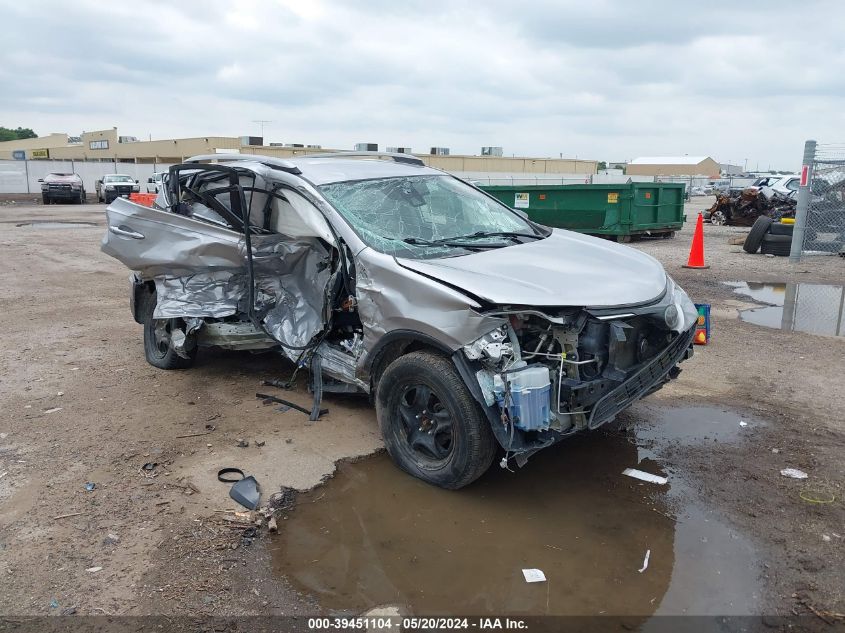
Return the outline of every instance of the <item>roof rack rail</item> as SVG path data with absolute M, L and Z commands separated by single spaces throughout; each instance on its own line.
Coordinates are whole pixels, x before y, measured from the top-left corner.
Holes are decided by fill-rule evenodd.
M 308 154 L 301 157 L 312 158 L 364 158 L 391 159 L 395 162 L 419 166 L 425 166 L 423 160 L 413 155 L 391 152 L 369 151 L 347 151 L 345 152 L 338 152 L 314 154 Z
M 184 163 L 196 163 L 216 161 L 245 161 L 256 162 L 271 168 L 295 174 L 302 174 L 301 170 L 295 165 L 287 160 L 265 155 L 257 154 L 221 153 L 219 154 L 210 154 L 194 156 L 185 160 Z

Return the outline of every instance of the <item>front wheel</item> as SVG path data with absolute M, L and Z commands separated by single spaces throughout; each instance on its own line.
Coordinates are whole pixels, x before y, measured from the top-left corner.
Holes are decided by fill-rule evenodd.
M 156 303 L 156 297 L 154 293 L 145 304 L 143 313 L 144 333 L 144 349 L 147 362 L 156 367 L 167 370 L 180 369 L 186 369 L 192 366 L 196 358 L 197 348 L 194 341 L 186 341 L 184 355 L 178 353 L 173 344 L 173 336 L 177 329 L 181 331 L 184 326 L 181 319 L 154 319 L 153 314 Z
M 489 468 L 495 453 L 495 442 L 488 421 L 451 362 L 445 357 L 429 352 L 419 351 L 402 356 L 389 365 L 379 381 L 376 393 L 376 413 L 382 435 L 388 452 L 395 463 L 406 472 L 427 482 L 448 489 L 459 489 L 473 482 Z
M 719 226 L 724 225 L 728 222 L 724 212 L 719 210 L 712 213 L 710 217 L 710 224 Z

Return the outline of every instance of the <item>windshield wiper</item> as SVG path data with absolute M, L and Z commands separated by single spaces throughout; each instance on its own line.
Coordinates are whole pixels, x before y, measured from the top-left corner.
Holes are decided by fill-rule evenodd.
M 421 238 L 411 237 L 401 240 L 407 244 L 433 246 L 437 245 L 460 246 L 470 246 L 474 248 L 494 248 L 506 245 L 501 243 L 486 244 L 482 244 L 474 242 L 468 244 L 463 240 L 473 240 L 478 238 L 497 237 L 502 237 L 514 239 L 521 238 L 541 239 L 545 236 L 535 234 L 516 232 L 494 231 L 479 231 L 472 234 L 431 240 Z
M 500 231 L 479 231 L 472 234 L 461 236 L 457 236 L 446 239 L 453 240 L 457 240 L 490 237 L 500 237 L 519 238 L 521 237 L 535 239 L 541 239 L 545 236 L 531 233 Z
M 446 238 L 435 240 L 429 240 L 421 238 L 410 237 L 400 240 L 405 243 L 417 246 L 442 246 L 457 247 L 471 249 L 479 249 L 500 247 L 506 245 L 501 243 L 495 244 L 485 244 L 471 243 L 456 241 L 451 241 L 455 238 Z

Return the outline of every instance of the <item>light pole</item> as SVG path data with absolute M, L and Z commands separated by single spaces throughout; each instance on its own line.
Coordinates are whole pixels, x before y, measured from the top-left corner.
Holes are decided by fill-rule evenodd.
M 253 120 L 252 122 L 260 124 L 262 143 L 263 145 L 264 141 L 264 128 L 265 124 L 269 124 L 273 122 L 270 120 Z

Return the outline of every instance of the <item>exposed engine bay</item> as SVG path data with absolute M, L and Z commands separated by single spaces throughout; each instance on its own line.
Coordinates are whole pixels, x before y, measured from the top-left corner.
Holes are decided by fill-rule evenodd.
M 631 401 L 655 391 L 681 371 L 675 364 L 690 355 L 691 331 L 677 331 L 686 322 L 680 308 L 675 303 L 662 303 L 616 315 L 577 309 L 562 310 L 553 316 L 537 310 L 507 310 L 499 313 L 507 318 L 507 323 L 463 348 L 466 358 L 471 362 L 486 405 L 496 410 L 501 432 L 507 433 L 506 450 L 518 454 L 547 445 L 578 431 L 595 428 L 609 421 Z M 645 380 L 635 379 L 643 372 Z

